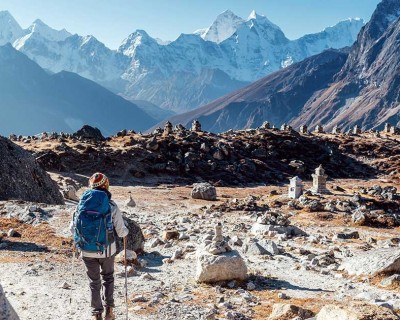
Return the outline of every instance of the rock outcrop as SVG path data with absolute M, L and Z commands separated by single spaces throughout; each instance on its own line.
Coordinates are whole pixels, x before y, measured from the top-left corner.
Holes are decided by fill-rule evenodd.
M 396 250 L 392 248 L 387 249 L 383 249 L 372 250 L 360 254 L 348 259 L 340 266 L 339 270 L 347 271 L 349 275 L 370 275 L 374 276 L 383 273 L 400 273 L 400 249 Z
M 216 188 L 210 184 L 208 183 L 197 183 L 193 185 L 193 189 L 192 190 L 191 195 L 193 199 L 201 199 L 205 200 L 212 201 L 216 200 L 217 198 Z
M 341 307 L 334 305 L 327 305 L 323 307 L 317 315 L 315 319 L 318 320 L 382 320 L 397 320 L 398 318 L 391 310 L 381 307 L 370 305 L 364 305 L 360 304 L 358 305 L 353 305 L 346 307 Z
M 52 204 L 63 204 L 63 198 L 56 183 L 50 177 L 38 164 L 35 159 L 31 154 L 9 140 L 0 136 L 0 200 L 9 200 L 11 199 L 38 202 Z

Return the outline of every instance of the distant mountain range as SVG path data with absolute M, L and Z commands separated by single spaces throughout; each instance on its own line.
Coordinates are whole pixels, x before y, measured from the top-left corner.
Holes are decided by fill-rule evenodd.
M 33 135 L 46 131 L 50 132 L 55 131 L 74 132 L 85 124 L 89 124 L 98 127 L 106 135 L 111 135 L 123 129 L 145 130 L 157 121 L 135 105 L 92 81 L 70 72 L 63 71 L 56 74 L 50 75 L 38 65 L 22 53 L 13 48 L 9 43 L 0 47 L 0 134 L 7 135 L 12 133 L 26 135 Z M 13 35 L 2 33 L 2 37 Z
M 322 123 L 328 130 L 337 125 L 347 129 L 356 124 L 364 129 L 381 128 L 386 121 L 400 127 L 400 0 L 383 0 L 377 7 L 370 21 L 360 32 L 356 42 L 349 50 L 329 50 L 313 56 L 274 73 L 244 88 L 227 95 L 193 111 L 176 116 L 170 119 L 174 123 L 189 125 L 192 120 L 199 119 L 205 130 L 216 131 L 224 131 L 232 129 L 255 128 L 265 121 L 269 121 L 277 126 L 287 123 L 297 128 L 305 123 L 311 127 Z M 219 37 L 217 32 L 203 31 L 201 35 Z
M 165 43 L 151 37 L 144 30 L 137 30 L 126 38 L 117 50 L 111 50 L 93 36 L 72 35 L 65 30 L 54 30 L 40 20 L 36 20 L 28 29 L 22 29 L 9 12 L 4 11 L 0 13 L 0 46 L 9 42 L 18 50 L 24 53 L 43 68 L 53 73 L 64 71 L 73 72 L 98 83 L 132 101 L 145 100 L 165 109 L 182 112 L 192 109 L 240 88 L 269 74 L 329 48 L 340 48 L 352 45 L 364 22 L 359 19 L 349 19 L 318 33 L 305 36 L 293 41 L 287 39 L 282 30 L 265 17 L 254 12 L 246 19 L 242 19 L 230 11 L 223 12 L 209 28 L 190 34 L 183 34 L 174 41 Z

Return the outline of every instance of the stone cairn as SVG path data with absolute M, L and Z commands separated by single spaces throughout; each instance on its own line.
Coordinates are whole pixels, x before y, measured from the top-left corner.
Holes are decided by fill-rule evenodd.
M 179 124 L 176 125 L 174 129 L 174 131 L 179 132 L 184 132 L 186 130 L 184 126 L 183 125 L 179 123 Z
M 307 134 L 308 132 L 308 126 L 306 125 L 302 125 L 300 128 L 300 133 L 303 134 Z
M 324 194 L 329 193 L 328 189 L 326 187 L 326 181 L 328 176 L 325 174 L 325 170 L 323 168 L 321 164 L 315 171 L 315 174 L 312 174 L 313 180 L 313 186 L 311 189 L 312 192 L 317 193 Z
M 194 120 L 192 124 L 191 130 L 195 132 L 200 132 L 202 131 L 201 124 L 198 120 Z
M 362 133 L 361 128 L 357 125 L 355 125 L 353 129 L 353 134 L 358 135 Z
M 173 127 L 171 123 L 171 122 L 168 121 L 165 123 L 163 135 L 166 136 L 170 135 L 173 131 Z
M 341 130 L 338 126 L 334 126 L 332 130 L 332 134 L 340 134 L 341 132 Z
M 210 253 L 216 255 L 227 252 L 229 252 L 232 250 L 227 241 L 225 241 L 223 236 L 222 233 L 222 225 L 219 221 L 215 227 L 215 234 L 210 243 L 210 241 L 209 241 L 205 243 L 205 249 Z
M 294 178 L 290 179 L 290 183 L 288 193 L 288 197 L 292 199 L 297 199 L 302 195 L 303 191 L 303 186 L 302 181 L 299 177 L 295 176 Z
M 322 126 L 318 124 L 315 128 L 314 132 L 317 133 L 324 133 L 324 131 Z

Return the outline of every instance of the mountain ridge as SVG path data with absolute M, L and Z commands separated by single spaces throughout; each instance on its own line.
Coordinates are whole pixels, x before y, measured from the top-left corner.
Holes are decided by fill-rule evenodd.
M 54 73 L 64 70 L 77 73 L 82 76 L 92 80 L 131 100 L 147 100 L 162 108 L 180 112 L 192 109 L 239 88 L 268 74 L 330 47 L 340 47 L 351 44 L 355 39 L 353 29 L 361 28 L 363 21 L 349 20 L 343 23 L 349 28 L 333 27 L 337 32 L 318 33 L 302 39 L 288 40 L 280 28 L 263 16 L 253 12 L 246 20 L 226 12 L 233 17 L 229 33 L 233 31 L 232 35 L 221 35 L 218 30 L 220 43 L 205 40 L 198 34 L 183 34 L 174 41 L 160 44 L 158 40 L 151 37 L 143 30 L 137 30 L 126 38 L 118 50 L 111 50 L 93 36 L 69 35 L 67 31 L 52 29 L 40 21 L 36 21 L 30 30 L 22 31 L 23 36 L 15 39 L 21 28 L 13 22 L 0 24 L 5 28 L 9 27 L 15 31 L 7 32 L 7 39 L 13 43 L 16 48 L 38 63 L 41 67 Z M 227 83 L 222 86 L 216 80 L 225 79 Z M 184 85 L 183 81 L 191 84 L 192 88 Z M 3 20 L 12 21 L 11 17 Z

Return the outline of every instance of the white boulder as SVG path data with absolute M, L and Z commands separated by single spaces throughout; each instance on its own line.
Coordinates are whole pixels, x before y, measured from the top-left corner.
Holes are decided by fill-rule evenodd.
M 196 274 L 195 278 L 197 282 L 204 283 L 212 283 L 220 281 L 239 280 L 243 280 L 247 278 L 247 267 L 243 259 L 237 251 L 235 250 L 216 255 L 210 253 L 203 248 L 198 250 L 197 255 L 197 259 Z
M 212 201 L 216 200 L 217 198 L 216 188 L 210 184 L 208 183 L 195 183 L 192 190 L 191 195 L 193 199 L 200 199 Z

